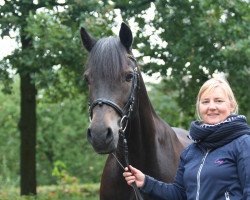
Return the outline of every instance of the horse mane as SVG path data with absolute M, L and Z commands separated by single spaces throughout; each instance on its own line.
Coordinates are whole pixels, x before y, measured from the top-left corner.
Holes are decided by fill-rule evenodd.
M 124 69 L 127 63 L 126 58 L 127 52 L 125 47 L 121 44 L 119 37 L 111 36 L 113 37 L 108 37 L 98 40 L 94 46 L 91 50 L 88 61 L 86 66 L 86 70 L 90 75 L 94 74 L 105 79 L 106 81 L 110 81 L 120 79 L 122 75 L 122 73 L 121 73 Z

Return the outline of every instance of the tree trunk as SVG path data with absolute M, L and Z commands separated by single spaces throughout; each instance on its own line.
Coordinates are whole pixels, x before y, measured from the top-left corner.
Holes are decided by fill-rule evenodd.
M 36 195 L 36 184 L 37 186 L 36 179 L 36 94 L 36 90 L 35 85 L 31 82 L 31 78 L 29 73 L 20 74 L 21 105 L 20 122 L 19 126 L 21 134 L 21 150 L 20 148 L 21 156 L 20 166 L 21 180 L 21 195 Z

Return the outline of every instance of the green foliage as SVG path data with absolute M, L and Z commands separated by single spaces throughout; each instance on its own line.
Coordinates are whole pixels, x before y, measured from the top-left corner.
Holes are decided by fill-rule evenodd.
M 69 167 L 67 171 L 74 176 L 76 176 L 83 182 L 97 182 L 99 181 L 105 157 L 98 156 L 87 141 L 85 133 L 88 126 L 88 116 L 86 107 L 87 103 L 84 95 L 83 95 L 73 99 L 66 99 L 59 104 L 55 103 L 54 104 L 45 102 L 41 99 L 38 106 L 38 121 L 39 125 L 38 130 L 38 144 L 37 148 L 38 154 L 38 171 L 40 171 L 43 176 L 39 176 L 39 182 L 42 184 L 49 184 L 54 182 L 53 177 L 46 177 L 45 174 L 50 174 L 56 161 L 60 160 L 68 167 Z
M 0 199 L 3 200 L 70 200 L 98 200 L 99 198 L 99 184 L 85 184 L 81 185 L 78 185 L 73 187 L 70 185 L 65 185 L 64 191 L 60 186 L 42 186 L 38 187 L 38 195 L 34 197 L 35 196 L 20 196 L 19 193 L 18 188 L 10 187 L 3 188 L 0 192 Z
M 66 165 L 61 161 L 59 160 L 54 163 L 54 167 L 52 171 L 52 176 L 56 177 L 58 181 L 57 180 L 58 184 L 66 185 L 67 184 L 74 184 L 78 183 L 78 181 L 76 177 L 72 177 L 68 174 Z
M 69 175 L 69 173 L 67 171 L 66 165 L 61 161 L 56 161 L 54 165 L 54 168 L 52 172 L 52 176 L 53 176 L 57 178 L 57 183 L 61 188 L 61 190 L 56 193 L 61 194 L 61 196 L 65 195 L 62 193 L 68 192 L 69 188 L 68 190 L 67 185 L 70 185 L 71 191 L 79 195 L 79 191 L 80 192 L 78 187 L 79 181 L 76 177 Z
M 67 166 L 66 171 L 69 177 L 77 177 L 80 183 L 95 183 L 99 182 L 106 157 L 104 156 L 97 155 L 87 141 L 85 132 L 88 125 L 87 103 L 84 95 L 80 95 L 72 99 L 66 99 L 60 103 L 54 103 L 54 104 L 46 102 L 46 98 L 42 99 L 42 94 L 39 94 L 38 102 L 38 123 L 37 148 L 37 168 L 38 184 L 40 185 L 57 183 L 57 178 L 52 175 L 53 170 L 59 160 Z M 19 184 L 19 151 L 20 141 L 18 127 L 17 128 L 19 117 L 19 95 L 18 88 L 19 82 L 17 78 L 11 95 L 0 93 L 0 147 L 1 152 L 3 152 L 0 157 L 0 180 L 1 186 L 10 186 Z
M 11 78 L 8 74 L 8 70 L 12 69 L 17 73 L 21 74 L 26 73 L 31 73 L 32 80 L 38 90 L 43 89 L 48 96 L 53 94 L 53 100 L 58 102 L 62 98 L 71 96 L 84 91 L 84 85 L 82 76 L 84 68 L 83 65 L 86 58 L 86 52 L 82 51 L 82 45 L 79 36 L 79 30 L 80 26 L 84 26 L 90 30 L 95 29 L 95 33 L 99 36 L 109 33 L 111 33 L 112 21 L 115 16 L 111 11 L 112 6 L 106 2 L 101 2 L 96 0 L 84 2 L 75 0 L 62 3 L 55 1 L 39 1 L 36 3 L 32 1 L 28 1 L 24 3 L 17 1 L 4 1 L 3 5 L 0 9 L 1 17 L 0 21 L 1 33 L 1 37 L 13 35 L 12 31 L 15 30 L 16 40 L 18 44 L 17 49 L 10 55 L 4 58 L 0 63 L 0 80 L 5 86 L 5 91 L 10 91 Z
M 11 185 L 15 185 L 19 183 L 19 175 L 18 177 L 19 170 L 18 166 L 19 162 L 19 132 L 17 131 L 19 119 L 19 99 L 18 97 L 19 93 L 17 89 L 17 85 L 15 83 L 14 87 L 14 91 L 10 94 L 6 94 L 0 93 L 0 152 L 2 152 L 0 156 L 0 191 L 2 187 Z
M 192 106 L 195 101 L 196 95 L 201 84 L 215 73 L 224 72 L 229 80 L 239 102 L 242 114 L 249 115 L 249 102 L 250 96 L 249 87 L 247 87 L 250 76 L 249 70 L 250 56 L 250 39 L 249 35 L 250 29 L 250 5 L 249 1 L 238 1 L 224 0 L 222 1 L 208 0 L 201 1 L 197 0 L 188 1 L 170 0 L 168 1 L 162 0 L 152 2 L 150 6 L 155 8 L 154 17 L 145 19 L 145 11 L 141 11 L 139 7 L 134 7 L 135 12 L 134 19 L 138 26 L 138 30 L 135 41 L 135 48 L 139 50 L 141 54 L 140 58 L 147 56 L 150 58 L 150 62 L 143 65 L 143 71 L 149 74 L 160 72 L 162 76 L 168 78 L 168 84 L 172 85 L 174 90 L 178 91 L 177 97 L 178 103 L 182 110 L 187 116 L 194 117 L 194 111 Z M 124 9 L 122 13 L 128 20 L 131 17 L 126 14 L 134 12 Z M 130 3 L 131 9 L 138 3 Z M 144 3 L 150 5 L 151 0 Z M 137 13 L 138 9 L 141 12 Z
M 162 80 L 161 82 L 157 84 L 147 83 L 147 85 L 149 97 L 156 112 L 159 116 L 171 126 L 174 127 L 181 127 L 187 130 L 189 129 L 190 122 L 194 120 L 195 119 L 191 117 L 187 117 L 182 110 L 178 105 L 177 100 L 178 96 L 178 92 L 175 90 L 173 90 L 171 86 L 167 85 L 166 84 L 165 80 Z M 189 106 L 195 107 L 194 105 L 195 104 Z

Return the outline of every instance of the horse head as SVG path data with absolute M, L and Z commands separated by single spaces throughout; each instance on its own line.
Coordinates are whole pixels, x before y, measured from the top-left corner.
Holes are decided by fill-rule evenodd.
M 82 27 L 80 31 L 82 42 L 89 54 L 84 75 L 89 87 L 89 112 L 91 120 L 90 125 L 87 131 L 87 138 L 97 153 L 104 154 L 114 152 L 117 147 L 119 136 L 119 131 L 123 125 L 123 119 L 127 119 L 131 114 L 136 96 L 137 84 L 138 79 L 137 66 L 136 62 L 132 54 L 131 49 L 133 38 L 131 30 L 125 23 L 122 23 L 120 28 L 119 37 L 115 36 L 103 38 L 96 40 Z

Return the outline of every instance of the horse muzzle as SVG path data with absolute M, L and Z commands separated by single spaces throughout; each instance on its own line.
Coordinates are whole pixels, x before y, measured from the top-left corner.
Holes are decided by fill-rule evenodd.
M 112 128 L 110 127 L 100 130 L 97 129 L 92 127 L 93 128 L 88 128 L 87 133 L 87 138 L 90 143 L 96 152 L 100 154 L 108 154 L 113 152 L 116 150 L 118 139 L 118 137 L 116 137 Z M 118 133 L 117 134 L 118 136 Z

